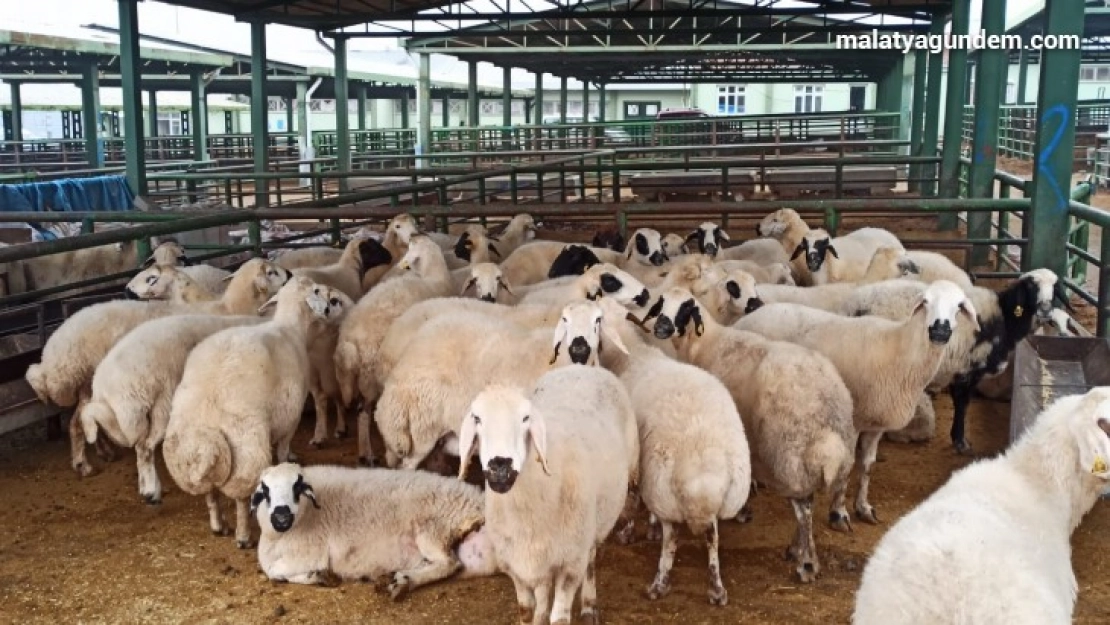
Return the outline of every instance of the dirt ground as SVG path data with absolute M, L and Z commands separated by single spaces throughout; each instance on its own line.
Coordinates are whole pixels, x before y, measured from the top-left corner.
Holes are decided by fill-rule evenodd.
M 512 584 L 505 576 L 450 582 L 422 589 L 396 604 L 371 584 L 351 583 L 332 589 L 270 583 L 258 569 L 255 550 L 237 550 L 233 539 L 210 535 L 203 499 L 182 494 L 159 463 L 166 493 L 161 507 L 144 506 L 137 495 L 134 456 L 128 451 L 115 463 L 96 462 L 103 470 L 82 480 L 69 469 L 67 443 L 47 440 L 39 430 L 0 440 L 0 492 L 6 505 L 0 536 L 0 623 L 301 623 L 514 624 L 516 615 Z M 853 534 L 832 532 L 823 521 L 815 524 L 823 575 L 814 585 L 797 585 L 782 554 L 796 527 L 787 501 L 764 492 L 751 499 L 755 518 L 750 524 L 723 523 L 721 543 L 722 574 L 730 599 L 726 608 L 710 607 L 706 600 L 706 555 L 701 541 L 684 535 L 672 575 L 672 594 L 652 603 L 642 596 L 657 567 L 659 546 L 642 539 L 627 547 L 609 544 L 599 552 L 599 602 L 604 623 L 685 623 L 820 624 L 848 622 L 866 558 L 885 530 L 971 460 L 954 453 L 947 435 L 951 419 L 951 402 L 944 395 L 937 400 L 938 436 L 927 444 L 907 445 L 884 442 L 874 474 L 871 497 L 882 523 L 878 527 L 855 521 Z M 1110 526 L 1110 507 L 1102 502 L 1073 535 L 1074 563 L 1079 582 L 1077 625 L 1110 623 L 1110 566 L 1102 556 Z M 968 418 L 968 435 L 980 455 L 991 456 L 1007 444 L 1009 403 L 975 399 Z M 293 447 L 304 463 L 355 464 L 355 440 L 332 441 L 321 451 L 308 446 L 313 418 L 307 416 Z M 905 238 L 937 236 L 928 220 L 901 220 L 897 232 Z M 827 497 L 820 498 L 816 509 L 827 510 Z M 848 230 L 861 225 L 845 220 Z

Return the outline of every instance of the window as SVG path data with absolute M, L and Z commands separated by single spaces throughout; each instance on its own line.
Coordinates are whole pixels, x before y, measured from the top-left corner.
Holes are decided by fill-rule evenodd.
M 1017 85 L 1013 82 L 1007 82 L 1006 88 L 1005 99 L 1004 103 L 1009 104 L 1016 102 L 1017 98 Z
M 796 85 L 794 88 L 794 113 L 817 113 L 822 112 L 823 86 L 805 85 Z
M 179 112 L 158 112 L 157 128 L 159 136 L 173 136 L 182 134 L 182 127 L 181 116 Z
M 1080 74 L 1080 80 L 1083 82 L 1110 82 L 1110 65 L 1086 65 L 1081 67 Z
M 661 102 L 657 101 L 626 101 L 624 104 L 624 119 L 628 120 L 643 119 L 653 119 L 659 111 L 661 107 Z
M 730 86 L 718 86 L 718 93 L 717 113 L 726 115 L 735 114 L 741 114 L 745 112 L 745 86 L 728 85 Z
M 1110 66 L 1099 66 L 1096 70 L 1096 76 L 1095 80 L 1101 82 L 1110 81 Z

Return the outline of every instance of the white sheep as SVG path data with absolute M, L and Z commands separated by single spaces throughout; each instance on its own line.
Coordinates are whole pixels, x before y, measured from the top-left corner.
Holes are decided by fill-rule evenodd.
M 391 264 L 393 259 L 391 253 L 378 242 L 372 239 L 352 239 L 345 247 L 340 259 L 335 263 L 319 267 L 311 267 L 292 270 L 293 275 L 305 277 L 317 283 L 337 288 L 355 302 L 363 295 L 362 281 L 364 274 L 372 268 Z
M 273 317 L 266 322 L 250 326 L 229 328 L 206 338 L 191 351 L 172 401 L 170 417 L 163 445 L 163 456 L 171 477 L 185 493 L 206 496 L 212 532 L 223 536 L 226 532 L 218 491 L 236 501 L 236 542 L 241 549 L 252 546 L 248 502 L 262 471 L 271 464 L 275 445 L 278 462 L 290 460 L 290 445 L 308 394 L 309 361 L 306 350 L 309 326 L 314 319 L 326 319 L 330 312 L 329 295 L 335 290 L 298 277 L 290 280 L 263 308 L 277 305 Z
M 727 325 L 731 325 L 755 308 L 751 300 L 758 299 L 760 304 L 787 303 L 796 304 L 830 312 L 840 312 L 844 307 L 846 302 L 854 296 L 859 285 L 855 283 L 834 283 L 808 287 L 767 284 L 756 284 L 754 277 L 742 270 L 732 270 L 718 286 L 726 291 L 721 307 L 715 311 L 715 318 Z M 749 282 L 755 288 L 744 288 Z M 729 285 L 734 282 L 737 288 Z
M 154 264 L 176 266 L 202 288 L 216 294 L 222 294 L 227 285 L 226 279 L 232 272 L 206 264 L 193 264 L 187 256 L 184 248 L 175 239 L 165 239 L 152 251 L 151 255 L 140 268 L 144 269 Z
M 1048 406 L 1021 437 L 999 457 L 975 463 L 953 474 L 948 482 L 900 520 L 882 537 L 865 567 L 853 614 L 853 625 L 954 625 L 966 623 L 1005 623 L 1013 625 L 1071 624 L 1078 587 L 1072 567 L 1070 536 L 1107 489 L 1110 478 L 1110 388 L 1097 387 L 1084 394 L 1065 397 Z
M 920 398 L 940 367 L 948 342 L 961 324 L 959 315 L 965 315 L 965 323 L 978 330 L 976 309 L 963 290 L 953 283 L 941 279 L 933 283 L 913 302 L 910 314 L 900 321 L 871 316 L 850 317 L 793 304 L 774 304 L 761 307 L 735 324 L 734 328 L 758 333 L 772 340 L 789 341 L 820 353 L 833 362 L 852 396 L 854 423 L 859 435 L 857 463 L 861 471 L 855 509 L 858 518 L 870 523 L 878 523 L 874 508 L 868 500 L 870 476 L 883 432 L 902 430 L 911 420 Z
M 488 262 L 482 262 L 452 272 L 452 281 L 455 291 L 462 296 L 473 290 L 474 298 L 484 302 L 516 303 L 517 295 L 512 289 L 510 284 L 504 279 L 502 270 L 498 265 Z
M 661 242 L 664 253 L 670 258 L 674 258 L 683 255 L 688 254 L 690 251 L 688 247 L 686 238 L 676 233 L 671 232 L 664 235 Z
M 422 232 L 414 218 L 406 212 L 395 216 L 388 223 L 380 243 L 391 255 L 392 261 L 390 265 L 381 265 L 368 269 L 363 276 L 362 281 L 363 293 L 367 292 L 375 285 L 382 281 L 384 277 L 400 260 L 407 252 L 410 241 L 412 237 Z
M 144 300 L 166 300 L 187 306 L 194 312 L 202 314 L 230 314 L 243 315 L 256 314 L 259 307 L 271 297 L 286 283 L 290 276 L 289 272 L 272 262 L 259 258 L 249 260 L 227 278 L 228 285 L 223 294 L 218 296 L 203 289 L 176 267 L 163 265 L 154 265 L 138 273 L 124 288 L 128 298 Z
M 354 407 L 356 399 L 361 399 L 362 407 L 358 417 L 358 444 L 360 461 L 373 462 L 370 444 L 370 412 L 381 391 L 381 381 L 374 375 L 379 349 L 391 323 L 413 304 L 434 297 L 443 297 L 455 293 L 441 248 L 425 236 L 412 236 L 408 245 L 408 250 L 398 265 L 406 273 L 401 277 L 386 281 L 374 288 L 358 301 L 341 324 L 334 357 L 336 374 L 343 403 L 348 407 Z
M 653 600 L 670 592 L 669 575 L 677 548 L 676 524 L 686 525 L 695 536 L 704 537 L 709 555 L 709 603 L 716 605 L 727 605 L 728 595 L 720 576 L 718 520 L 736 518 L 748 498 L 751 478 L 751 455 L 741 419 L 727 388 L 712 374 L 695 366 L 673 360 L 656 347 L 644 343 L 641 331 L 626 320 L 626 310 L 608 297 L 580 308 L 616 331 L 628 353 L 612 349 L 600 350 L 600 340 L 591 341 L 604 366 L 618 375 L 632 400 L 640 436 L 640 498 L 662 525 L 662 547 L 657 575 L 647 591 Z
M 344 438 L 347 432 L 347 409 L 342 400 L 335 368 L 334 354 L 338 340 L 339 328 L 346 315 L 354 305 L 353 301 L 340 290 L 333 289 L 328 294 L 329 313 L 326 319 L 316 319 L 309 327 L 309 338 L 307 344 L 307 351 L 310 365 L 308 387 L 314 403 L 315 419 L 314 434 L 309 444 L 318 448 L 326 440 L 328 431 L 328 413 L 329 403 L 336 406 L 336 426 L 334 432 L 335 438 Z
M 284 463 L 265 469 L 251 498 L 251 512 L 261 528 L 258 552 L 259 565 L 268 578 L 275 581 L 328 586 L 338 585 L 341 581 L 390 577 L 388 588 L 394 600 L 415 588 L 455 576 L 462 578 L 492 575 L 497 571 L 489 550 L 488 531 L 483 528 L 483 493 L 475 486 L 422 471 L 401 471 L 323 466 L 302 467 L 292 463 Z
M 171 400 L 183 373 L 186 359 L 193 348 L 206 338 L 227 328 L 260 323 L 264 319 L 256 316 L 185 315 L 159 318 L 142 323 L 116 343 L 99 364 L 92 379 L 91 397 L 78 415 L 87 441 L 93 443 L 101 430 L 116 444 L 135 449 L 138 472 L 138 493 L 148 505 L 161 504 L 162 489 L 154 462 L 155 449 L 162 443 L 169 419 Z
M 705 254 L 711 257 L 716 257 L 719 251 L 724 248 L 724 244 L 731 240 L 726 231 L 718 225 L 712 222 L 703 222 L 685 238 L 684 243 L 688 251 L 691 251 L 688 245 L 692 242 L 697 244 L 697 248 L 698 253 Z
M 721 249 L 716 256 L 716 260 L 748 260 L 761 265 L 770 265 L 778 263 L 790 263 L 790 255 L 784 251 L 779 243 L 773 239 L 767 238 L 756 238 L 732 247 Z
M 454 245 L 450 250 L 444 252 L 445 260 L 450 270 L 456 270 L 472 264 L 490 262 L 499 262 L 503 259 L 499 250 L 495 247 L 494 243 L 497 239 L 489 235 L 484 227 L 478 224 L 469 224 L 459 236 Z
M 832 238 L 826 230 L 820 228 L 809 230 L 802 238 L 802 242 L 791 256 L 791 260 L 804 256 L 814 285 L 822 285 L 832 283 L 860 281 L 866 274 L 875 251 L 881 247 L 904 249 L 901 243 L 895 235 L 884 229 L 871 227 L 865 227 L 845 235 Z
M 763 237 L 769 237 L 779 242 L 784 252 L 790 259 L 789 264 L 796 282 L 801 286 L 809 286 L 813 284 L 805 255 L 794 255 L 802 244 L 804 236 L 810 231 L 810 227 L 806 223 L 794 209 L 783 208 L 775 211 L 764 217 L 757 227 L 757 233 Z
M 866 283 L 901 278 L 906 278 L 928 283 L 941 279 L 949 280 L 967 291 L 974 286 L 968 274 L 944 255 L 934 252 L 913 250 L 909 251 L 891 247 L 880 247 L 874 253 L 864 277 L 861 281 Z
M 465 473 L 471 457 L 477 450 L 486 479 L 485 528 L 496 561 L 514 582 L 520 621 L 540 625 L 570 622 L 572 605 L 581 589 L 580 619 L 587 622 L 597 622 L 596 550 L 612 530 L 624 508 L 631 479 L 638 471 L 639 443 L 632 403 L 617 376 L 599 367 L 572 366 L 552 370 L 537 381 L 532 392 L 506 385 L 491 385 L 475 396 L 459 425 L 460 479 Z
M 786 555 L 797 562 L 796 574 L 803 583 L 813 582 L 821 571 L 813 534 L 813 500 L 816 490 L 831 489 L 830 524 L 835 530 L 849 531 L 850 525 L 845 504 L 845 494 L 857 435 L 852 422 L 852 397 L 833 364 L 818 352 L 791 343 L 772 341 L 757 334 L 719 325 L 687 289 L 675 288 L 663 291 L 643 322 L 656 318 L 653 333 L 657 339 L 674 341 L 680 360 L 702 368 L 719 378 L 731 394 L 750 439 L 753 473 L 760 482 L 773 484 L 792 504 L 799 528 Z
M 268 257 L 278 265 L 290 271 L 306 268 L 320 267 L 335 264 L 343 256 L 344 250 L 333 246 L 313 246 L 288 250 L 280 250 L 281 254 L 275 253 L 279 250 L 270 253 Z
M 533 289 L 519 299 L 519 305 L 530 305 L 561 306 L 574 299 L 594 299 L 604 296 L 618 299 L 622 304 L 633 304 L 639 307 L 645 306 L 650 296 L 648 289 L 632 275 L 611 264 L 601 263 L 590 267 L 581 275 L 568 282 L 553 285 L 549 288 Z
M 784 263 L 777 263 L 770 265 L 762 266 L 751 261 L 743 260 L 737 261 L 731 260 L 717 263 L 717 267 L 724 272 L 743 271 L 750 275 L 759 284 L 776 284 L 790 286 L 796 286 L 791 267 Z
M 502 259 L 506 258 L 515 250 L 536 237 L 537 224 L 534 218 L 525 212 L 516 215 L 507 223 L 505 227 L 495 238 L 495 246 L 499 251 L 498 256 Z

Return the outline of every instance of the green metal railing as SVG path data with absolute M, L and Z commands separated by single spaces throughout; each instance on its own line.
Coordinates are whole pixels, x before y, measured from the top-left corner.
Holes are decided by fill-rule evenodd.
M 1025 160 L 1032 160 L 1035 144 L 1037 107 L 1033 105 L 1008 105 L 1000 107 L 999 115 L 998 155 Z M 1087 161 L 1087 149 L 1095 146 L 1095 135 L 1106 132 L 1110 127 L 1110 102 L 1102 101 L 1081 102 L 1076 108 L 1076 132 L 1075 159 L 1079 162 Z M 974 105 L 965 105 L 963 109 L 962 128 L 962 139 L 970 145 L 974 132 Z

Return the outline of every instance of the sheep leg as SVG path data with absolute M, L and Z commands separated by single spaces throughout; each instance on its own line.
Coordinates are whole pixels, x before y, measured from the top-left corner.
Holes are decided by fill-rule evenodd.
M 316 585 L 326 587 L 335 587 L 341 585 L 341 579 L 335 574 L 327 570 L 318 570 L 303 573 L 299 573 L 281 577 L 272 577 L 274 581 L 284 582 L 308 585 Z
M 857 467 L 860 472 L 859 491 L 858 489 L 855 505 L 856 514 L 859 519 L 872 524 L 879 524 L 874 508 L 868 501 L 870 474 L 871 470 L 876 460 L 878 445 L 883 433 L 879 432 L 861 432 L 859 436 L 859 445 L 857 449 Z
M 248 549 L 254 547 L 254 543 L 251 537 L 251 532 L 249 508 L 249 498 L 235 499 L 236 509 L 236 522 L 235 535 L 238 548 L 243 549 Z
M 957 452 L 963 455 L 972 455 L 972 447 L 965 434 L 965 425 L 966 413 L 971 400 L 972 391 L 983 376 L 972 374 L 958 376 L 948 387 L 949 393 L 952 399 L 954 408 L 953 421 L 950 434 L 953 445 Z
M 750 501 L 749 499 L 742 507 L 734 519 L 737 523 L 743 524 L 750 523 L 754 517 L 754 513 L 751 507 Z
M 213 534 L 219 536 L 226 536 L 230 534 L 225 522 L 221 504 L 218 493 L 213 490 L 206 495 L 206 502 L 209 514 L 210 528 Z
M 718 520 L 714 518 L 705 533 L 708 553 L 708 567 L 709 581 L 708 600 L 711 605 L 724 606 L 728 604 L 728 594 L 723 585 L 720 572 L 719 545 L 719 535 Z
M 615 532 L 615 539 L 618 544 L 623 545 L 629 545 L 634 541 L 635 517 L 640 508 L 641 500 L 638 489 L 630 486 L 628 490 L 625 506 L 619 519 L 618 524 L 623 522 Z
M 439 439 L 434 439 L 429 441 L 413 440 L 413 446 L 408 456 L 400 459 L 400 465 L 402 469 L 411 470 L 416 470 L 419 466 L 434 450 Z
M 660 520 L 662 531 L 662 538 L 661 553 L 656 577 L 647 590 L 647 598 L 654 600 L 664 596 L 670 592 L 669 574 L 673 566 L 674 560 L 678 545 L 674 525 L 667 521 Z
M 346 438 L 347 434 L 347 411 L 345 406 L 339 401 L 332 401 L 336 407 L 337 418 L 334 433 L 334 437 L 338 439 Z
M 278 463 L 293 462 L 297 461 L 296 455 L 291 452 L 291 446 L 292 440 L 295 434 L 295 430 L 290 432 L 285 436 L 278 439 L 276 445 L 276 458 Z
M 650 514 L 648 522 L 648 531 L 646 536 L 647 540 L 653 542 L 662 540 L 662 533 L 658 519 L 654 514 Z
M 820 570 L 818 559 L 814 545 L 812 508 L 813 504 L 813 494 L 804 498 L 791 500 L 799 528 L 798 537 L 800 541 L 798 548 L 799 561 L 796 571 L 802 583 L 810 583 L 816 580 Z
M 94 448 L 99 458 L 106 462 L 115 462 L 118 458 L 115 446 L 104 433 L 99 433 L 94 444 Z
M 534 589 L 534 593 L 536 605 L 533 614 L 532 625 L 556 625 L 550 622 L 550 615 L 553 586 L 553 581 L 547 578 Z
M 850 476 L 850 469 L 842 472 L 833 483 L 831 488 L 832 494 L 829 512 L 829 522 L 832 529 L 843 532 L 853 532 L 849 514 L 846 507 L 846 495 L 847 487 Z
M 322 391 L 314 390 L 312 392 L 315 410 L 315 425 L 314 434 L 309 444 L 315 448 L 319 448 L 327 438 L 328 423 L 328 404 L 327 399 Z
M 89 477 L 93 472 L 93 467 L 89 464 L 86 453 L 86 440 L 83 428 L 80 419 L 80 411 L 84 404 L 82 400 L 75 409 L 71 417 L 69 425 L 69 432 L 71 451 L 71 467 L 82 477 Z
M 135 448 L 139 487 L 139 494 L 147 505 L 160 505 L 162 492 L 154 461 L 154 448 L 149 439 L 139 441 Z
M 582 583 L 582 579 L 579 575 L 564 569 L 561 575 L 557 576 L 554 588 L 554 598 L 550 620 L 551 625 L 570 625 L 573 602 L 578 590 Z
M 377 466 L 377 460 L 374 454 L 370 438 L 370 425 L 371 417 L 365 404 L 363 409 L 359 411 L 357 422 L 358 452 L 358 462 L 363 465 L 371 467 Z
M 599 621 L 599 616 L 597 606 L 596 569 L 596 545 L 591 549 L 582 586 L 581 599 L 580 620 L 585 624 L 591 624 L 596 625 Z
M 519 578 L 510 572 L 508 574 L 513 582 L 518 605 L 518 618 L 520 625 L 531 625 L 534 616 L 536 605 L 536 599 L 533 590 L 529 587 Z
M 418 587 L 450 577 L 463 568 L 462 564 L 449 548 L 440 541 L 426 534 L 417 534 L 415 542 L 424 560 L 422 564 L 412 569 L 394 572 L 388 585 L 388 590 L 393 600 L 398 600 L 410 591 Z

